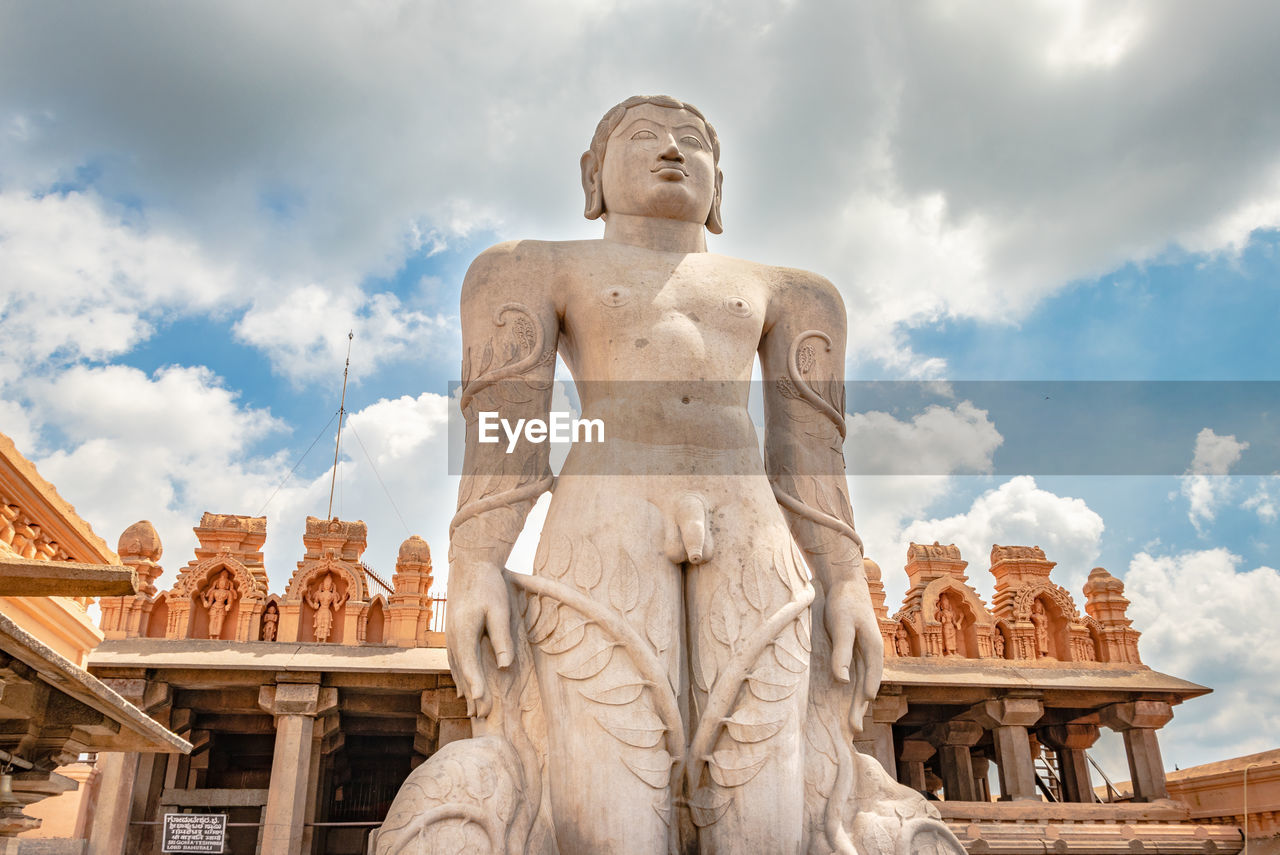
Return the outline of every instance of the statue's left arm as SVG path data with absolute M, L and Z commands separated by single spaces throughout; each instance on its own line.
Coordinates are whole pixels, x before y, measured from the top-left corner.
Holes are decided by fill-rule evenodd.
M 779 280 L 771 302 L 760 347 L 765 409 L 765 463 L 774 491 L 792 532 L 825 596 L 822 620 L 831 641 L 831 666 L 836 680 L 853 681 L 855 690 L 851 720 L 856 729 L 879 688 L 883 669 L 883 645 L 864 574 L 861 540 L 855 530 L 844 469 L 844 377 L 846 318 L 842 298 L 831 283 L 815 274 L 787 270 L 778 272 Z

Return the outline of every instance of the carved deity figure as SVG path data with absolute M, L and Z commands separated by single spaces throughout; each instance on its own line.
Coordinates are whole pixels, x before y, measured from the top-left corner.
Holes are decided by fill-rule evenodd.
M 896 652 L 899 657 L 908 657 L 912 656 L 910 640 L 907 630 L 900 624 L 895 631 L 895 648 Z
M 942 631 L 943 655 L 958 655 L 958 639 L 959 621 L 958 616 L 950 600 L 945 597 L 940 597 L 939 604 L 934 618 L 941 623 Z
M 994 634 L 993 643 L 994 654 L 996 658 L 1005 658 L 1005 641 L 1002 633 L 998 631 Z
M 235 589 L 230 575 L 227 570 L 223 570 L 212 584 L 204 593 L 201 599 L 208 612 L 208 637 L 213 640 L 220 637 L 225 619 L 232 609 L 234 602 L 238 597 L 238 593 Z
M 1034 626 L 1036 644 L 1037 658 L 1046 658 L 1050 656 L 1049 647 L 1049 618 L 1042 600 L 1036 599 L 1033 603 L 1030 619 Z
M 275 641 L 277 637 L 279 617 L 277 605 L 273 602 L 268 604 L 262 617 L 262 627 L 261 636 L 263 641 Z
M 615 106 L 602 119 L 580 164 L 588 219 L 604 218 L 603 240 L 507 242 L 482 252 L 465 275 L 461 303 L 463 359 L 460 405 L 468 424 L 458 510 L 451 525 L 447 641 L 454 679 L 467 700 L 476 737 L 447 744 L 407 779 L 376 838 L 374 852 L 604 853 L 774 852 L 960 855 L 960 845 L 919 795 L 898 784 L 852 744 L 882 678 L 883 643 L 868 589 L 843 466 L 845 311 L 835 286 L 818 275 L 708 253 L 704 231 L 721 232 L 720 143 L 713 127 L 695 107 L 665 96 L 637 96 Z M 546 442 L 481 443 L 481 419 L 548 419 L 558 353 L 575 379 L 584 418 L 602 420 L 605 441 L 575 443 L 555 478 Z M 548 489 L 552 497 L 531 573 L 504 567 L 532 505 Z M 748 412 L 749 380 L 758 354 L 765 387 L 765 455 Z
M 318 642 L 327 642 L 332 632 L 334 618 L 337 611 L 347 601 L 347 594 L 338 594 L 332 573 L 326 573 L 322 578 L 319 585 L 307 593 L 306 601 L 314 611 L 313 622 L 313 630 L 314 640 Z

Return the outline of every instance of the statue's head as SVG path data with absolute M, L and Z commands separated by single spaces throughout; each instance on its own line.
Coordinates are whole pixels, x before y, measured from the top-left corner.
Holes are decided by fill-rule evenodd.
M 714 129 L 698 109 L 675 98 L 660 96 L 632 96 L 609 110 L 599 122 L 589 148 L 581 157 L 582 182 L 586 198 L 585 217 L 595 219 L 613 212 L 701 222 L 715 235 L 723 231 L 720 209 L 722 176 L 719 166 L 719 141 Z
M 332 574 L 326 574 L 323 579 L 321 585 L 322 590 L 329 591 L 333 589 L 334 585 Z
M 215 583 L 215 586 L 219 588 L 226 588 L 230 586 L 231 582 L 229 573 L 224 569 L 220 574 Z

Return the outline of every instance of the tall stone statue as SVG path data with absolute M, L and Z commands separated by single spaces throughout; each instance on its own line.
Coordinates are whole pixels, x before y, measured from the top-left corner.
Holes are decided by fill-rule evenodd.
M 306 602 L 314 610 L 313 623 L 313 634 L 316 642 L 327 642 L 331 634 L 336 611 L 347 601 L 347 593 L 340 594 L 336 589 L 332 573 L 326 573 L 318 586 L 306 595 Z
M 703 231 L 721 232 L 720 140 L 696 107 L 660 96 L 629 98 L 604 115 L 580 164 L 588 218 L 605 220 L 602 241 L 505 243 L 484 251 L 467 273 L 462 296 L 462 408 L 467 421 L 466 453 L 457 513 L 451 527 L 447 641 L 453 675 L 473 717 L 474 738 L 448 744 L 409 776 L 376 839 L 377 853 L 458 852 L 663 855 L 694 852 L 961 853 L 959 844 L 920 796 L 897 783 L 851 743 L 881 682 L 883 645 L 867 587 L 843 473 L 845 313 L 838 291 L 818 275 L 708 254 Z M 480 413 L 498 413 L 504 420 L 547 419 L 557 352 L 576 379 L 584 417 L 604 421 L 606 442 L 576 444 L 554 479 L 546 443 L 480 443 Z M 505 568 L 508 555 L 536 498 L 554 492 L 531 574 Z M 760 355 L 765 390 L 765 455 L 746 408 L 755 355 Z

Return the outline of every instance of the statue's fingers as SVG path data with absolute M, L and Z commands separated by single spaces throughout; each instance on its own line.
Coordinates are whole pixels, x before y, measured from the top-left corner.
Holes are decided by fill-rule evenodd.
M 855 631 L 852 621 L 837 619 L 831 630 L 832 649 L 831 656 L 831 663 L 834 676 L 839 682 L 848 682 L 850 678 L 850 666 L 853 660 L 855 636 Z
M 493 648 L 498 667 L 505 669 L 512 663 L 514 647 L 512 640 L 508 610 L 502 608 L 493 610 L 497 613 L 491 613 L 487 621 L 489 638 Z

